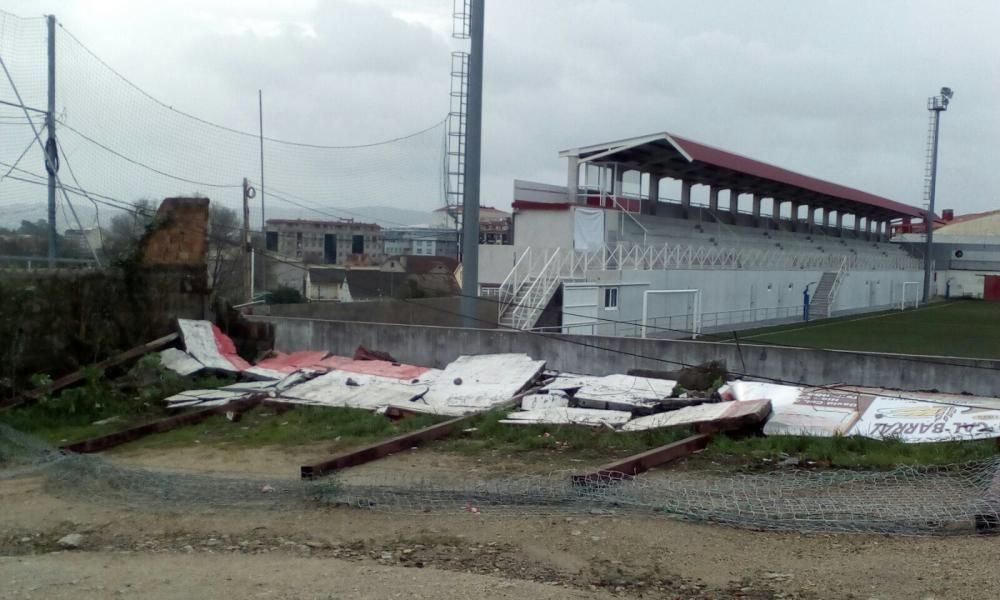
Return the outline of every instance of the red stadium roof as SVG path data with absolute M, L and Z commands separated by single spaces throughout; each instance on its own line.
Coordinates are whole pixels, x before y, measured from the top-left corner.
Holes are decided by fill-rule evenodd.
M 783 200 L 796 200 L 864 215 L 881 213 L 891 217 L 924 217 L 922 209 L 859 190 L 799 173 L 665 132 L 656 134 L 563 151 L 560 156 L 575 156 L 596 164 L 616 163 L 628 168 L 706 185 L 716 185 L 725 189 L 736 189 L 743 193 L 758 193 Z

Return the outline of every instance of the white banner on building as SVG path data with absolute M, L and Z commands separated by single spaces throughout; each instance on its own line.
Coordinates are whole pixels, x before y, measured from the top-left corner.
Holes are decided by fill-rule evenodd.
M 574 249 L 580 251 L 598 250 L 605 242 L 605 230 L 604 211 L 600 209 L 578 208 L 574 209 Z

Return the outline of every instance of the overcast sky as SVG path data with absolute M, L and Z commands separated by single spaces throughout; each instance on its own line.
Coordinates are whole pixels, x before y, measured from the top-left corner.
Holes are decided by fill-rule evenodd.
M 926 99 L 946 84 L 956 91 L 953 104 L 943 119 L 937 207 L 967 212 L 1000 208 L 1000 110 L 1000 4 L 994 0 L 942 2 L 915 0 L 845 1 L 487 0 L 482 204 L 509 206 L 514 178 L 565 184 L 565 166 L 556 153 L 566 148 L 661 131 L 668 131 L 910 204 L 921 205 L 927 125 Z M 449 53 L 463 45 L 450 37 L 452 0 L 172 0 L 164 3 L 127 0 L 6 0 L 4 8 L 23 16 L 51 13 L 102 58 L 151 94 L 182 110 L 241 129 L 256 131 L 257 88 L 263 88 L 268 132 L 275 137 L 325 144 L 359 144 L 391 138 L 424 128 L 442 119 L 448 110 Z

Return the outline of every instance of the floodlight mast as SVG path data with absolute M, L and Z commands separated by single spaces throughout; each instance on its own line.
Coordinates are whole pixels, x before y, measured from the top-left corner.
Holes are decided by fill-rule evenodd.
M 924 217 L 926 238 L 924 257 L 924 269 L 923 302 L 928 303 L 931 298 L 931 272 L 936 186 L 938 155 L 940 115 L 946 110 L 954 93 L 950 87 L 942 87 L 939 95 L 928 99 L 928 109 L 931 118 L 928 163 L 925 172 L 925 192 L 927 204 L 927 210 Z

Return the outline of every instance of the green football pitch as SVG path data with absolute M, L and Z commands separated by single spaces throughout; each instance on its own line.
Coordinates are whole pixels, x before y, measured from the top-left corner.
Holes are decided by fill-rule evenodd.
M 971 300 L 957 300 L 934 303 L 916 309 L 887 311 L 737 332 L 740 342 L 894 353 L 1000 359 L 1000 303 Z M 733 334 L 716 334 L 705 338 L 732 341 Z

